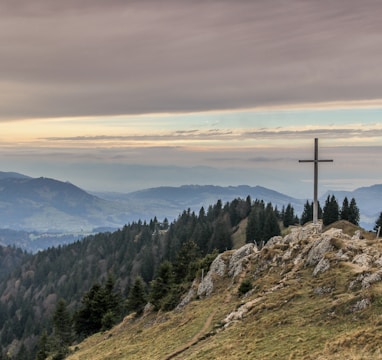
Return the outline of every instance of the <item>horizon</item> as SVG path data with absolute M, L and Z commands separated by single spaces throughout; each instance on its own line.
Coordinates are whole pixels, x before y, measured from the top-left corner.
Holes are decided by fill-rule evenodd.
M 78 186 L 78 184 L 67 181 L 57 178 L 42 176 L 34 177 L 20 172 L 0 171 L 0 173 L 6 173 L 20 175 L 28 177 L 32 179 L 46 179 L 55 180 L 61 182 L 66 182 L 74 186 L 79 188 L 84 191 L 97 196 L 102 196 L 102 194 L 124 194 L 124 195 L 136 192 L 154 189 L 163 188 L 172 188 L 195 187 L 209 187 L 234 188 L 238 188 L 245 187 L 254 188 L 258 187 L 263 188 L 270 191 L 273 191 L 282 195 L 293 198 L 294 200 L 298 200 L 303 201 L 308 200 L 313 201 L 313 190 L 311 196 L 304 197 L 300 198 L 294 196 L 288 193 L 283 192 L 277 189 L 261 185 L 249 185 L 244 183 L 235 185 L 225 185 L 207 184 L 187 183 L 179 185 L 164 185 L 152 187 L 142 188 L 134 190 L 128 192 L 110 191 L 99 189 L 101 190 L 91 190 Z M 319 198 L 323 198 L 327 193 L 342 192 L 353 192 L 360 189 L 365 188 L 382 185 L 382 183 L 376 183 L 372 184 L 347 190 L 338 188 L 337 190 L 329 189 L 319 194 Z
M 88 191 L 129 192 L 152 187 L 191 184 L 229 186 L 243 184 L 264 186 L 297 198 L 310 198 L 313 191 L 313 166 L 298 163 L 299 159 L 312 159 L 314 138 L 319 138 L 319 157 L 333 159 L 335 163 L 319 165 L 319 195 L 331 190 L 349 190 L 381 183 L 382 117 L 382 49 L 380 43 L 382 5 L 373 1 L 338 1 L 329 5 L 310 0 L 302 2 L 296 0 L 263 2 L 213 0 L 208 3 L 164 0 L 159 8 L 155 1 L 129 2 L 117 0 L 106 4 L 97 0 L 84 4 L 73 1 L 21 0 L 14 4 L 0 4 L 0 42 L 5 50 L 0 56 L 3 71 L 0 77 L 0 88 L 4 95 L 0 103 L 0 168 L 37 177 L 43 176 L 68 181 Z

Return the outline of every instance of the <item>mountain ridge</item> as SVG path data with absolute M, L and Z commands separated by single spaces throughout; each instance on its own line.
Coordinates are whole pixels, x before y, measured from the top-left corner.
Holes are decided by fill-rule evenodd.
M 139 220 L 148 221 L 154 218 L 174 220 L 186 209 L 197 212 L 203 207 L 206 208 L 220 199 L 223 203 L 231 201 L 235 198 L 245 198 L 250 195 L 252 199 L 262 200 L 266 203 L 270 202 L 281 210 L 282 207 L 291 204 L 297 215 L 301 214 L 306 200 L 298 199 L 258 185 L 254 186 L 244 185 L 234 186 L 200 185 L 183 185 L 178 187 L 164 186 L 146 189 L 127 193 L 89 192 L 70 183 L 44 177 L 34 178 L 22 174 L 10 172 L 0 172 L 0 210 L 3 215 L 0 219 L 0 228 L 30 231 L 72 233 L 90 233 L 97 229 L 117 229 L 130 222 Z M 363 187 L 350 191 L 329 191 L 320 197 L 322 207 L 328 194 L 334 194 L 338 200 L 340 207 L 344 196 L 355 197 L 361 214 L 360 224 L 367 229 L 372 229 L 382 208 L 379 201 L 382 195 L 382 184 L 377 184 L 367 187 Z

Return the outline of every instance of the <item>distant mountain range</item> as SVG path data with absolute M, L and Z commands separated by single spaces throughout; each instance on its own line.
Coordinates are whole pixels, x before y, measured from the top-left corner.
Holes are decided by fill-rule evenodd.
M 94 193 L 100 197 L 112 201 L 117 201 L 124 204 L 137 213 L 141 213 L 141 218 L 152 218 L 156 215 L 159 220 L 166 217 L 170 220 L 174 219 L 184 210 L 190 209 L 198 213 L 202 206 L 207 210 L 209 205 L 213 205 L 220 199 L 223 203 L 231 201 L 236 198 L 245 198 L 249 195 L 253 200 L 258 199 L 262 199 L 266 203 L 270 202 L 281 210 L 282 206 L 290 204 L 295 208 L 296 212 L 302 212 L 304 201 L 277 192 L 260 186 L 251 187 L 246 185 L 225 187 L 209 185 L 186 185 L 178 187 L 159 187 L 142 190 L 125 194 L 117 193 Z
M 53 241 L 49 237 L 53 232 L 59 236 L 71 234 L 65 241 L 71 241 L 89 233 L 116 229 L 121 227 L 125 224 L 139 219 L 148 221 L 156 216 L 160 222 L 165 218 L 171 221 L 177 218 L 183 211 L 188 209 L 198 212 L 202 206 L 207 210 L 209 205 L 214 205 L 219 198 L 223 203 L 238 198 L 245 198 L 249 195 L 253 200 L 262 199 L 266 203 L 270 202 L 280 209 L 290 203 L 299 216 L 303 210 L 303 206 L 306 200 L 297 199 L 260 186 L 251 187 L 246 185 L 225 187 L 215 186 L 186 185 L 178 187 L 159 187 L 128 193 L 109 193 L 105 192 L 89 193 L 70 183 L 42 177 L 38 178 L 32 178 L 21 174 L 8 172 L 0 172 L 0 229 L 8 229 L 24 231 L 20 239 L 21 244 L 27 242 L 26 238 L 36 239 L 36 235 L 30 235 L 31 232 L 46 233 L 50 235 L 44 235 L 43 247 L 62 242 L 64 238 Z M 367 229 L 372 229 L 382 207 L 382 185 L 374 185 L 369 187 L 360 188 L 351 192 L 345 191 L 331 191 L 322 196 L 320 200 L 322 207 L 328 194 L 334 194 L 341 205 L 344 197 L 354 197 L 361 212 L 361 225 Z M 7 234 L 0 231 L 0 244 L 7 244 Z

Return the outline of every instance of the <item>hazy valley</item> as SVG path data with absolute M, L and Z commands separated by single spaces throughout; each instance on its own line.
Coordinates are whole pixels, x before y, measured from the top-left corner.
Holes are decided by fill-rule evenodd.
M 216 186 L 185 185 L 178 187 L 162 187 L 147 189 L 130 193 L 110 193 L 105 192 L 89 193 L 72 184 L 53 179 L 43 178 L 31 178 L 21 174 L 0 172 L 0 210 L 2 214 L 0 218 L 0 245 L 14 245 L 33 252 L 53 246 L 70 243 L 94 233 L 115 230 L 131 222 L 140 220 L 147 221 L 156 217 L 161 221 L 165 219 L 173 221 L 186 209 L 197 212 L 202 207 L 206 208 L 220 199 L 223 203 L 231 201 L 236 198 L 245 198 L 249 195 L 253 199 L 262 199 L 265 203 L 270 202 L 280 210 L 291 203 L 297 214 L 301 215 L 306 199 L 299 199 L 259 186 L 252 187 L 247 185 L 226 187 Z M 322 205 L 328 194 L 334 194 L 340 203 L 346 195 L 349 199 L 355 196 L 361 215 L 360 224 L 366 229 L 372 229 L 381 210 L 379 200 L 382 196 L 382 184 L 357 189 L 353 191 L 332 191 L 325 194 L 319 199 Z

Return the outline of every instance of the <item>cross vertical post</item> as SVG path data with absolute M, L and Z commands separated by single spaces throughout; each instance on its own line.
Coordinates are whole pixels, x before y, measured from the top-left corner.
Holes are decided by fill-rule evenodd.
M 318 157 L 318 138 L 314 138 L 314 160 L 299 160 L 300 164 L 302 162 L 313 162 L 314 164 L 314 192 L 313 213 L 313 224 L 317 224 L 318 220 L 318 163 L 321 162 L 333 162 L 333 160 L 319 160 Z

